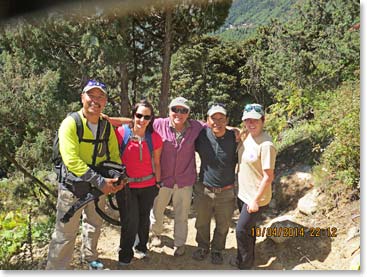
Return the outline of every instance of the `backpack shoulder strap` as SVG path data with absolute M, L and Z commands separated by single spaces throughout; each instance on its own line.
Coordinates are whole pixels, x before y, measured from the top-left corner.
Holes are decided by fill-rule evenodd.
M 76 123 L 77 129 L 77 133 L 79 141 L 79 144 L 82 141 L 83 137 L 83 132 L 84 132 L 82 120 L 78 112 L 73 112 L 69 114 L 74 120 Z
M 106 152 L 107 160 L 110 160 L 109 142 L 110 131 L 111 129 L 111 124 L 106 120 L 105 119 L 106 125 L 106 127 L 104 135 L 104 141 L 106 145 Z
M 153 151 L 153 146 L 152 137 L 152 133 L 148 131 L 147 133 L 146 131 L 146 135 L 145 138 L 148 145 L 151 156 L 154 156 L 152 155 Z
M 127 144 L 131 136 L 131 129 L 130 129 L 128 124 L 124 124 L 122 125 L 123 129 L 123 136 L 120 147 L 120 156 L 121 158 L 123 154 Z
M 155 174 L 155 168 L 154 159 L 153 150 L 154 152 L 152 138 L 152 133 L 148 131 L 147 133 L 146 131 L 145 139 L 147 143 L 149 150 L 151 158 L 151 161 L 153 174 Z

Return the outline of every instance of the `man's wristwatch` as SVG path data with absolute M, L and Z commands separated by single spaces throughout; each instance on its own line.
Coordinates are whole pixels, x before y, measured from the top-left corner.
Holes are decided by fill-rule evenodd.
M 156 181 L 155 185 L 160 188 L 163 186 L 163 185 L 162 181 Z

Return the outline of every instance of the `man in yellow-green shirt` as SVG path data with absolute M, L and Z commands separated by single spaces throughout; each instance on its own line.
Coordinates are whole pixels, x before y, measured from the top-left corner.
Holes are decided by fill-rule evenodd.
M 64 164 L 67 171 L 65 179 L 70 179 L 87 182 L 93 187 L 97 188 L 105 194 L 114 193 L 123 188 L 124 184 L 114 185 L 118 178 L 105 178 L 91 168 L 91 164 L 97 165 L 103 161 L 110 160 L 121 164 L 117 140 L 111 125 L 108 140 L 102 140 L 109 124 L 107 121 L 102 119 L 101 114 L 107 103 L 108 97 L 106 87 L 103 83 L 93 80 L 89 80 L 82 92 L 81 97 L 83 107 L 78 113 L 81 119 L 83 128 L 83 136 L 81 141 L 79 141 L 76 122 L 70 115 L 62 121 L 59 131 L 59 147 L 61 156 Z M 100 233 L 102 223 L 102 219 L 96 212 L 94 202 L 90 202 L 81 209 L 76 212 L 69 222 L 63 223 L 60 220 L 70 208 L 77 199 L 73 192 L 69 191 L 64 183 L 59 183 L 56 219 L 56 223 L 49 249 L 46 269 L 69 269 L 75 244 L 76 237 L 79 229 L 80 217 L 82 215 L 82 257 L 89 265 L 89 269 L 103 269 L 103 264 L 98 260 L 97 245 Z M 96 138 L 100 139 L 96 150 L 93 142 Z

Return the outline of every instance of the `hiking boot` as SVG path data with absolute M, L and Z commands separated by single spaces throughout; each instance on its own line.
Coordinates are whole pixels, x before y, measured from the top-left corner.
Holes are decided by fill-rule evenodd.
M 209 253 L 209 249 L 199 248 L 195 250 L 192 255 L 192 258 L 196 260 L 201 261 L 205 259 Z
M 157 235 L 153 235 L 151 239 L 150 246 L 152 247 L 156 247 L 161 246 L 162 242 L 161 240 L 161 236 Z
M 217 251 L 213 251 L 211 254 L 211 262 L 214 264 L 223 264 L 223 256 L 221 252 Z
M 88 262 L 89 268 L 91 270 L 100 270 L 104 269 L 104 266 L 102 262 L 98 260 L 96 260 L 94 261 Z
M 241 265 L 241 267 L 238 259 L 236 256 L 233 256 L 230 260 L 229 262 L 232 266 L 242 270 L 252 270 L 254 269 L 254 265 L 253 264 L 251 265 Z
M 185 251 L 185 245 L 181 245 L 183 246 L 175 246 L 174 249 L 174 256 L 180 256 L 184 255 Z
M 231 266 L 232 265 L 234 267 L 239 268 L 239 262 L 236 256 L 232 256 L 234 257 L 231 257 L 229 262 Z

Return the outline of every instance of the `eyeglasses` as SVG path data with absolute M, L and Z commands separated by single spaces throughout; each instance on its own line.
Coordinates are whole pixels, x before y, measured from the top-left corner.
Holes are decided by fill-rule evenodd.
M 106 100 L 107 98 L 107 96 L 105 94 L 101 95 L 97 95 L 90 91 L 89 91 L 85 93 L 88 97 L 94 101 L 99 101 Z
M 139 113 L 135 113 L 135 117 L 139 119 L 144 118 L 144 120 L 150 120 L 152 116 L 150 115 L 144 115 Z
M 259 104 L 247 104 L 244 109 L 244 111 L 249 112 L 253 110 L 259 113 L 263 113 L 263 109 L 261 105 Z
M 180 108 L 173 106 L 175 107 L 171 107 L 171 111 L 175 113 L 186 114 L 189 112 L 189 109 L 185 108 Z
M 99 82 L 95 80 L 89 80 L 86 85 L 87 86 L 96 86 L 100 87 L 105 90 L 107 89 L 105 84 L 101 82 Z

